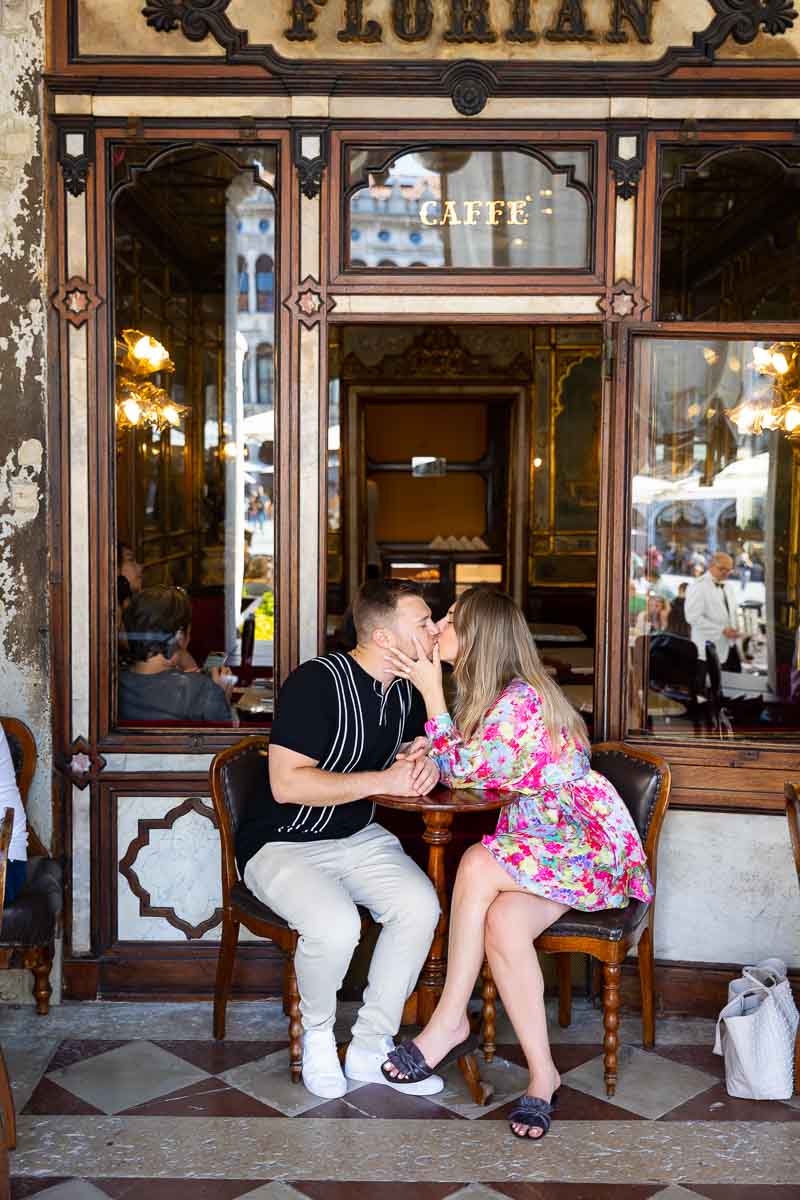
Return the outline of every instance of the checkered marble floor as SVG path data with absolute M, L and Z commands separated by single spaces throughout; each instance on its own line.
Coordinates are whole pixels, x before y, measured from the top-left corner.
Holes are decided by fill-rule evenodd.
M 732 1100 L 724 1088 L 722 1060 L 712 1055 L 713 1021 L 659 1020 L 655 1051 L 642 1051 L 637 1018 L 623 1018 L 618 1090 L 610 1102 L 603 1087 L 600 1016 L 585 1004 L 576 1004 L 573 1025 L 564 1031 L 551 1021 L 554 1056 L 563 1078 L 558 1113 L 548 1138 L 536 1146 L 511 1137 L 506 1117 L 527 1084 L 523 1055 L 501 1015 L 497 1056 L 480 1070 L 496 1089 L 491 1105 L 474 1106 L 455 1066 L 446 1069 L 446 1090 L 430 1098 L 412 1097 L 378 1085 L 354 1084 L 342 1099 L 324 1102 L 288 1080 L 285 1019 L 276 1003 L 231 1005 L 227 1040 L 212 1041 L 210 1005 L 63 1004 L 44 1019 L 24 1009 L 0 1009 L 0 1029 L 18 1112 L 18 1149 L 11 1157 L 11 1200 L 34 1196 L 55 1200 L 160 1200 L 235 1200 L 446 1200 L 651 1200 L 798 1200 L 800 1190 L 800 1096 L 784 1103 Z M 340 1034 L 345 1038 L 353 1007 L 343 1006 Z

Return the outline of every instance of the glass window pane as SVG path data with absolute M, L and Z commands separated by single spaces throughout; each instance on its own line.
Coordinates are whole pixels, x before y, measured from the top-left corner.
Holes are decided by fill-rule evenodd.
M 638 339 L 634 359 L 634 423 L 629 601 L 629 727 L 632 731 L 683 737 L 709 736 L 729 738 L 792 735 L 800 726 L 800 673 L 798 669 L 798 504 L 800 500 L 800 343 L 699 338 L 695 339 Z
M 118 716 L 120 723 L 171 726 L 263 724 L 271 714 L 274 630 L 274 310 L 275 151 L 261 147 L 213 147 L 184 145 L 165 154 L 150 146 L 148 159 L 136 148 L 137 173 L 126 174 L 127 146 L 114 156 L 119 185 L 113 199 L 115 267 L 115 375 L 117 552 Z
M 387 149 L 350 149 L 348 177 L 351 190 L 346 248 L 347 266 L 375 269 L 450 268 L 540 270 L 587 270 L 591 265 L 591 228 L 590 177 L 593 162 L 591 149 L 492 150 L 440 145 L 412 152 L 387 154 Z
M 704 321 L 795 320 L 797 308 L 797 281 L 800 276 L 800 193 L 798 189 L 798 149 L 790 147 L 731 149 L 693 146 L 668 148 L 663 154 L 666 188 L 661 206 L 659 318 Z

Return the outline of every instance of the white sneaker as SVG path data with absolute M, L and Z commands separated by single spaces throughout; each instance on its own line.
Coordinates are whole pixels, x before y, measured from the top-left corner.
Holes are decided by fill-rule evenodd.
M 332 1029 L 306 1032 L 303 1037 L 302 1080 L 307 1090 L 313 1094 L 325 1099 L 333 1099 L 345 1095 L 348 1086 L 341 1068 Z
M 381 1066 L 386 1060 L 388 1055 L 395 1047 L 393 1039 L 386 1036 L 379 1042 L 374 1050 L 370 1050 L 355 1042 L 349 1044 L 345 1060 L 344 1071 L 347 1078 L 362 1082 L 379 1083 L 410 1095 L 432 1095 L 444 1090 L 444 1081 L 441 1076 L 434 1074 L 421 1082 L 413 1083 L 392 1083 L 386 1079 L 381 1070 Z

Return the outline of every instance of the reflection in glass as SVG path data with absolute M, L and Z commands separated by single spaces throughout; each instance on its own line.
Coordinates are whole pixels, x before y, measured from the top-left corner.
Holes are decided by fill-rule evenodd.
M 271 148 L 184 146 L 163 152 L 115 147 L 114 248 L 117 367 L 115 383 L 118 572 L 128 560 L 138 566 L 137 584 L 118 584 L 118 623 L 121 635 L 119 720 L 140 723 L 230 723 L 236 717 L 261 721 L 270 704 L 274 633 L 274 371 L 275 153 Z M 253 634 L 253 652 L 242 654 L 241 641 Z
M 629 726 L 632 730 L 683 736 L 741 737 L 788 733 L 800 727 L 798 524 L 800 441 L 797 436 L 800 391 L 793 391 L 795 343 L 714 340 L 642 339 L 636 343 L 636 389 L 629 595 Z
M 347 236 L 348 266 L 391 269 L 455 267 L 476 269 L 583 270 L 590 268 L 590 176 L 592 155 L 590 149 L 492 150 L 439 146 L 401 154 L 392 159 L 385 149 L 352 149 L 349 153 L 349 228 Z
M 798 148 L 778 145 L 763 148 L 733 149 L 705 146 L 670 147 L 663 153 L 665 190 L 660 212 L 660 290 L 658 310 L 660 318 L 702 321 L 795 320 L 797 309 L 797 280 L 800 261 L 800 196 L 798 186 Z

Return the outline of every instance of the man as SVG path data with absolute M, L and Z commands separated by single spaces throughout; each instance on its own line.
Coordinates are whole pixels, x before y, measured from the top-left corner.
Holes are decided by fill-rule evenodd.
M 295 959 L 303 1026 L 303 1083 L 314 1094 L 331 1099 L 345 1094 L 347 1078 L 385 1084 L 381 1068 L 430 945 L 440 912 L 430 879 L 402 851 L 399 840 L 374 821 L 375 807 L 369 797 L 382 792 L 397 796 L 425 795 L 438 783 L 438 769 L 427 756 L 422 699 L 408 681 L 395 678 L 384 657 L 392 647 L 416 658 L 419 646 L 430 655 L 437 634 L 430 610 L 416 589 L 400 582 L 368 581 L 352 603 L 357 645 L 348 653 L 332 653 L 301 665 L 283 685 L 271 734 L 266 795 L 252 796 L 237 838 L 237 861 L 247 887 L 300 933 Z M 372 959 L 363 1004 L 356 1018 L 342 1075 L 333 1034 L 336 996 L 361 932 L 357 904 L 367 907 L 382 928 Z M 444 1087 L 439 1076 L 404 1090 L 428 1095 Z
M 684 610 L 686 619 L 691 628 L 691 636 L 698 649 L 698 671 L 700 687 L 705 687 L 706 661 L 706 640 L 715 644 L 721 668 L 730 671 L 741 671 L 741 661 L 736 643 L 739 633 L 736 627 L 737 599 L 735 586 L 727 581 L 734 562 L 727 553 L 718 552 L 713 555 L 706 573 L 689 584 L 686 594 Z

